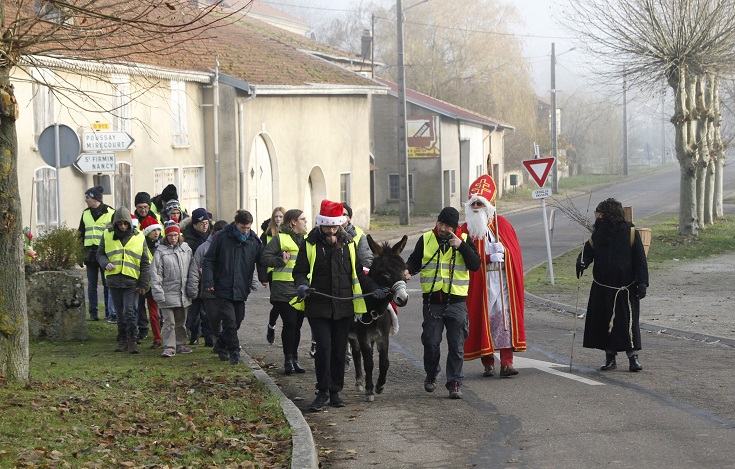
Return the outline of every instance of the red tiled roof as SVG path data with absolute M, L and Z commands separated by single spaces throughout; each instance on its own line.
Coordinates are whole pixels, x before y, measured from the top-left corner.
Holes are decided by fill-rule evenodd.
M 412 103 L 429 109 L 451 118 L 475 123 L 488 126 L 497 126 L 510 129 L 515 129 L 511 125 L 479 114 L 410 89 L 406 89 L 406 100 Z M 375 80 L 391 89 L 392 94 L 398 94 L 397 84 L 376 76 Z

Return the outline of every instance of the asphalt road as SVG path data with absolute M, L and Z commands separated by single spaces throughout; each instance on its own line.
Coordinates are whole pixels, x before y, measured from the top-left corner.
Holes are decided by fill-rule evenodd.
M 385 391 L 370 404 L 348 385 L 343 395 L 348 407 L 306 415 L 318 445 L 323 468 L 413 467 L 552 468 L 626 467 L 713 468 L 735 467 L 735 373 L 731 372 L 735 350 L 728 345 L 677 338 L 665 334 L 643 333 L 642 372 L 629 373 L 624 355 L 617 370 L 603 373 L 597 370 L 604 360 L 603 352 L 581 348 L 582 321 L 569 314 L 526 303 L 528 353 L 516 354 L 515 366 L 521 373 L 514 378 L 482 378 L 480 360 L 465 363 L 464 400 L 451 400 L 440 385 L 433 394 L 423 391 L 420 290 L 417 276 L 408 283 L 411 299 L 400 311 L 400 330 L 391 342 L 391 366 Z M 308 373 L 286 377 L 282 373 L 282 356 L 279 344 L 269 346 L 264 339 L 268 311 L 267 292 L 262 289 L 251 296 L 241 331 L 247 353 L 259 360 L 284 391 L 303 410 L 313 398 L 313 362 L 308 358 L 309 326 L 302 328 L 301 363 Z M 672 169 L 593 193 L 591 211 L 599 200 L 612 196 L 633 207 L 635 220 L 660 211 L 675 211 L 678 204 L 678 168 Z M 540 210 L 509 215 L 520 236 L 527 268 L 546 259 Z M 555 255 L 580 244 L 585 233 L 558 215 L 554 233 Z M 574 203 L 586 210 L 588 196 Z M 573 371 L 568 369 L 574 336 Z M 725 182 L 732 192 L 731 177 Z M 416 236 L 408 242 L 412 249 Z

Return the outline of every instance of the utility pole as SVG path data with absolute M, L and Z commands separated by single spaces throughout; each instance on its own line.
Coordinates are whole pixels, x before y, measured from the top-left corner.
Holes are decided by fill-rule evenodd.
M 626 176 L 628 175 L 628 130 L 627 107 L 627 77 L 624 73 L 623 90 L 623 119 L 624 123 L 623 130 L 623 175 Z
M 555 71 L 556 64 L 555 43 L 552 42 L 551 47 L 551 123 L 552 157 L 555 159 L 552 167 L 552 194 L 558 194 L 558 179 L 557 130 L 557 120 L 556 115 L 557 111 L 556 102 Z
M 402 225 L 410 225 L 410 213 L 408 187 L 408 163 L 406 133 L 406 107 L 405 84 L 404 51 L 403 18 L 402 0 L 396 0 L 397 30 L 397 51 L 398 73 L 397 85 L 398 91 L 398 103 L 397 152 L 399 163 L 399 211 L 400 209 L 399 222 Z

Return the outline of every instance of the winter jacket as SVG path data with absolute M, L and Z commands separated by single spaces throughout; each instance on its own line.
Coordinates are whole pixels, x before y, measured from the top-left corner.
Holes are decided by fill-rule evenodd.
M 83 246 L 85 236 L 86 228 L 84 221 L 84 212 L 89 211 L 95 221 L 109 212 L 111 212 L 111 217 L 114 217 L 114 209 L 103 203 L 94 209 L 90 208 L 85 209 L 83 212 L 78 229 L 79 233 L 79 237 Z M 98 245 L 94 245 L 92 246 L 84 246 L 84 249 L 86 253 L 85 263 L 95 262 Z
M 153 269 L 151 271 L 151 290 L 153 298 L 158 304 L 160 308 L 171 308 L 186 307 L 191 304 L 191 300 L 186 294 L 186 286 L 192 254 L 191 249 L 184 241 L 171 246 L 165 242 L 158 246 L 154 255 Z
M 145 237 L 136 230 L 132 226 L 131 217 L 130 213 L 117 211 L 114 216 L 112 226 L 106 230 L 114 233 L 118 221 L 128 221 L 128 230 L 120 234 L 120 241 L 123 246 L 127 246 L 128 242 L 143 242 L 143 247 L 140 264 L 140 274 L 137 279 L 121 273 L 109 275 L 105 276 L 107 288 L 138 288 L 147 289 L 150 279 L 150 270 L 149 268 L 151 260 L 148 255 L 148 250 L 145 244 Z M 96 252 L 97 262 L 104 269 L 110 262 L 107 251 L 104 235 Z
M 203 299 L 215 299 L 214 293 L 204 290 L 202 280 L 202 262 L 204 256 L 210 247 L 213 240 L 217 233 L 213 232 L 205 242 L 201 244 L 197 250 L 194 253 L 189 269 L 188 279 L 186 287 L 187 294 L 190 298 L 194 299 L 198 298 Z
M 363 230 L 359 229 L 351 223 L 349 223 L 344 229 L 353 239 L 357 241 L 356 245 L 358 258 L 363 266 L 364 267 L 369 269 L 372 265 L 374 255 L 368 244 L 367 237 Z
M 262 244 L 257 235 L 251 230 L 243 243 L 238 239 L 236 226 L 233 222 L 218 233 L 203 258 L 202 265 L 202 281 L 205 289 L 214 287 L 214 296 L 234 301 L 246 301 L 250 293 L 255 267 L 260 260 Z
M 276 269 L 283 268 L 286 264 L 282 256 L 284 250 L 281 244 L 279 236 L 275 236 L 271 240 L 264 248 L 261 258 L 260 265 L 264 267 L 272 267 Z M 296 288 L 293 282 L 277 281 L 273 279 L 271 273 L 270 286 L 270 298 L 271 302 L 275 301 L 282 302 L 288 302 L 296 296 Z M 286 227 L 282 227 L 283 234 L 290 236 L 295 244 L 300 247 L 303 242 L 304 235 L 295 234 Z M 292 253 L 292 259 L 296 259 L 298 253 Z
M 352 260 L 350 256 L 349 244 L 354 242 L 352 238 L 343 228 L 337 232 L 338 242 L 334 245 L 326 244 L 320 227 L 315 227 L 308 235 L 300 247 L 293 273 L 295 286 L 307 285 L 324 294 L 343 299 L 335 299 L 312 293 L 306 299 L 305 317 L 314 318 L 325 318 L 338 320 L 354 315 L 352 283 Z M 369 294 L 380 287 L 375 281 L 364 274 L 363 267 L 357 258 L 355 262 L 356 273 L 364 293 Z M 316 256 L 313 270 L 309 281 L 310 265 L 307 253 L 307 242 L 316 246 Z

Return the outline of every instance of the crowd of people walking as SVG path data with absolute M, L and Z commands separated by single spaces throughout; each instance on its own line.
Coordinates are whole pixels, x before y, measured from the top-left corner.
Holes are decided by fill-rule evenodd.
M 238 210 L 231 222 L 220 220 L 215 223 L 206 208 L 196 208 L 190 215 L 179 201 L 176 186 L 169 185 L 153 199 L 146 191 L 136 194 L 133 212 L 124 206 L 113 209 L 103 203 L 103 186 L 88 188 L 79 227 L 80 240 L 86 250 L 89 320 L 100 321 L 98 287 L 101 275 L 106 320 L 117 324 L 117 352 L 139 353 L 138 345 L 152 332 L 152 349 L 161 349 L 161 358 L 192 353 L 190 346 L 203 342 L 223 361 L 239 365 L 241 348 L 237 333 L 245 317 L 247 299 L 258 283 L 270 288 L 270 310 L 265 340 L 274 344 L 277 318 L 282 319 L 281 342 L 285 375 L 306 373 L 298 358 L 304 320 L 308 319 L 316 379 L 316 398 L 307 408 L 316 412 L 325 406 L 344 407 L 340 394 L 350 359 L 348 336 L 354 317 L 366 312 L 364 295 L 385 298 L 387 292 L 365 273 L 374 260 L 363 229 L 353 225 L 350 205 L 323 199 L 312 230 L 303 210 L 276 207 L 261 227 L 260 237 L 252 229 L 253 215 L 246 210 Z M 495 211 L 496 185 L 487 174 L 472 183 L 464 207 L 466 221 L 462 225 L 457 208 L 443 207 L 433 229 L 421 235 L 406 263 L 405 281 L 418 273 L 423 301 L 424 390 L 433 393 L 441 370 L 440 344 L 445 333 L 448 345 L 445 374 L 449 398 L 462 399 L 463 362 L 480 358 L 484 377 L 495 377 L 495 352 L 500 352 L 499 377 L 506 378 L 520 374 L 513 364 L 514 352 L 526 351 L 522 251 L 512 225 Z M 594 230 L 577 262 L 578 277 L 594 262 L 594 279 L 587 313 L 584 346 L 605 350 L 606 358 L 602 371 L 616 369 L 616 352 L 625 351 L 630 361 L 630 372 L 643 369 L 637 354 L 641 347 L 638 320 L 640 303 L 648 285 L 647 265 L 641 242 L 632 225 L 622 219 L 622 204 L 610 198 L 597 206 Z

